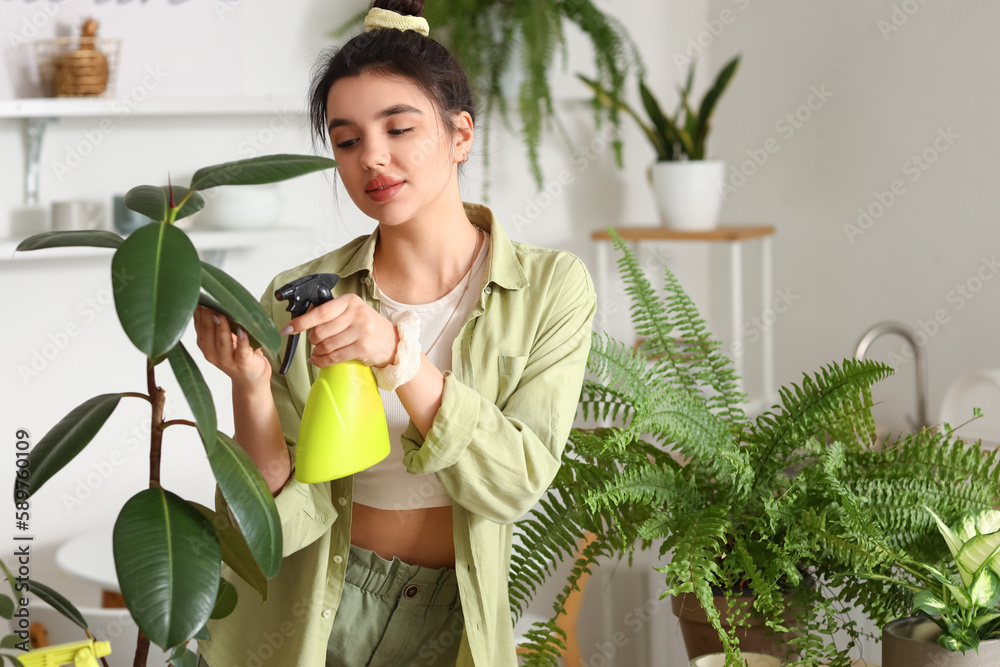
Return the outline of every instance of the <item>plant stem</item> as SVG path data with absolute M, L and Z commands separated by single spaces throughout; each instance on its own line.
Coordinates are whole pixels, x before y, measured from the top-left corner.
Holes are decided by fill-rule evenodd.
M 139 628 L 138 633 L 135 657 L 133 661 L 133 667 L 145 667 L 148 655 L 149 643 L 148 637 Z
M 169 426 L 178 425 L 186 425 L 194 427 L 197 427 L 196 423 L 189 420 L 179 419 L 171 420 L 162 423 L 162 428 L 165 429 Z
M 152 402 L 148 395 L 135 392 L 123 392 L 121 395 L 124 397 L 130 397 L 141 398 L 147 401 Z
M 147 360 L 147 388 L 152 405 L 150 452 L 150 477 L 149 482 L 150 488 L 160 487 L 160 471 L 161 449 L 163 430 L 163 412 L 165 400 L 163 389 L 155 385 L 155 369 L 151 360 Z

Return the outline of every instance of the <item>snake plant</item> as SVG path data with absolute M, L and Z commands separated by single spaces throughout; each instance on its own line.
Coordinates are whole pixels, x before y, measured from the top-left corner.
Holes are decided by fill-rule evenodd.
M 696 63 L 692 60 L 685 85 L 678 88 L 681 100 L 673 116 L 667 115 L 643 79 L 639 79 L 639 91 L 645 113 L 649 117 L 645 121 L 623 98 L 621 92 L 607 89 L 600 81 L 589 78 L 581 74 L 576 75 L 593 91 L 596 109 L 607 108 L 625 112 L 637 122 L 655 151 L 658 161 L 693 160 L 705 160 L 706 143 L 716 105 L 732 79 L 739 65 L 740 57 L 736 56 L 723 67 L 711 88 L 707 91 L 695 110 L 691 97 Z
M 582 414 L 618 425 L 573 431 L 549 495 L 516 527 L 520 543 L 511 559 L 511 611 L 518 616 L 560 561 L 576 559 L 550 620 L 536 623 L 528 633 L 529 665 L 555 665 L 565 635 L 555 623 L 579 577 L 602 559 L 627 556 L 635 548 L 658 548 L 666 595 L 692 592 L 699 598 L 732 664 L 739 664 L 739 626 L 758 614 L 775 634 L 785 634 L 785 651 L 804 665 L 849 665 L 848 653 L 864 633 L 849 608 L 857 604 L 878 618 L 895 618 L 913 602 L 907 591 L 852 580 L 835 596 L 830 585 L 847 571 L 891 572 L 891 549 L 903 549 L 935 566 L 947 557 L 923 508 L 925 502 L 943 516 L 1000 503 L 998 455 L 982 456 L 977 445 L 967 445 L 950 432 L 923 431 L 879 443 L 872 415 L 872 385 L 893 371 L 881 362 L 847 359 L 827 366 L 780 390 L 780 404 L 753 420 L 747 419 L 733 366 L 669 269 L 664 270 L 664 290 L 654 290 L 629 247 L 610 229 L 621 256 L 618 264 L 631 300 L 631 317 L 642 343 L 637 348 L 602 334 L 594 334 L 588 368 L 593 378 L 584 383 L 581 396 Z M 756 594 L 752 609 L 742 608 L 732 629 L 725 630 L 715 609 L 713 589 L 723 591 L 734 606 L 739 590 L 748 587 Z M 847 633 L 847 642 L 840 646 L 830 638 L 835 630 Z M 596 535 L 576 557 L 583 535 Z M 787 617 L 795 618 L 795 633 L 784 624 Z

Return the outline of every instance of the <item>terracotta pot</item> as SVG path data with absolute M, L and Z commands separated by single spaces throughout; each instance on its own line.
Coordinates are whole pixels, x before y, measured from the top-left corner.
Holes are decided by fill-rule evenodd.
M 922 617 L 909 617 L 890 622 L 883 629 L 882 667 L 995 667 L 1000 665 L 1000 638 L 981 642 L 978 655 L 974 652 L 963 653 L 949 651 L 935 643 L 942 630 L 932 621 Z
M 671 601 L 673 613 L 678 617 L 682 634 L 689 659 L 708 654 L 723 652 L 723 645 L 696 596 L 690 592 L 678 596 L 673 596 Z M 765 625 L 763 617 L 753 614 L 742 630 L 738 630 L 736 634 L 741 651 L 758 653 L 787 659 L 789 653 L 786 643 L 789 634 L 777 635 L 769 635 L 770 629 Z M 715 598 L 715 606 L 718 611 L 724 628 L 730 627 L 730 609 L 745 602 L 749 609 L 753 603 L 753 596 L 745 596 L 734 599 L 734 604 L 730 605 L 724 596 L 718 594 Z M 792 614 L 786 610 L 785 626 L 792 622 Z

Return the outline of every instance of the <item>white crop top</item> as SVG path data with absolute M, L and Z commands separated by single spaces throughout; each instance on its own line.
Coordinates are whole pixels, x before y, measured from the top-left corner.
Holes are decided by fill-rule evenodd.
M 402 464 L 403 454 L 401 435 L 411 420 L 395 393 L 379 389 L 386 416 L 391 449 L 387 458 L 369 468 L 354 475 L 353 500 L 359 504 L 385 510 L 400 510 L 447 506 L 452 505 L 452 500 L 434 474 L 410 475 Z M 451 369 L 451 351 L 453 342 L 475 304 L 479 299 L 489 251 L 490 235 L 486 233 L 481 247 L 466 278 L 444 297 L 428 304 L 405 304 L 394 301 L 378 290 L 377 295 L 381 302 L 384 317 L 401 310 L 409 310 L 416 313 L 420 321 L 419 339 L 422 351 L 441 372 Z M 470 286 L 466 291 L 466 280 Z

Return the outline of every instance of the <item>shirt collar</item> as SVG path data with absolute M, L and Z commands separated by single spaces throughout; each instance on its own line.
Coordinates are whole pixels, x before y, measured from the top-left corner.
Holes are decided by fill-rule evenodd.
M 491 234 L 490 256 L 486 282 L 495 284 L 506 289 L 520 289 L 527 286 L 528 282 L 513 245 L 489 208 L 484 205 L 464 202 L 465 213 L 471 222 Z M 377 226 L 341 270 L 341 278 L 360 272 L 365 272 L 370 276 L 372 269 L 374 252 L 379 230 Z

